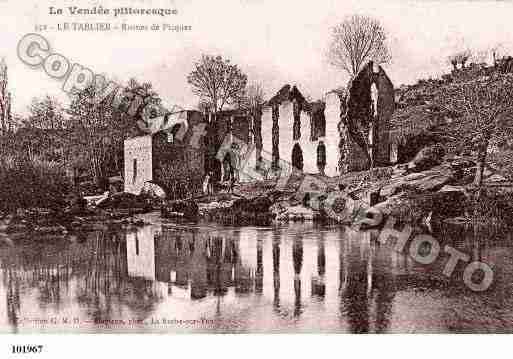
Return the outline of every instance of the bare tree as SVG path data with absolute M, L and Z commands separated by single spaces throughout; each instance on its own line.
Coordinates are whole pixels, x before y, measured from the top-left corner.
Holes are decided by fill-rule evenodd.
M 220 56 L 212 57 L 214 56 L 203 55 L 200 62 L 195 63 L 194 69 L 187 77 L 188 82 L 192 87 L 193 92 L 200 97 L 200 101 L 208 104 L 212 111 L 216 114 L 223 109 L 225 105 L 238 104 L 244 93 L 247 83 L 247 76 L 241 71 L 237 65 L 231 64 L 229 60 L 224 59 Z
M 11 103 L 11 95 L 8 89 L 8 68 L 3 58 L 0 64 L 0 115 L 1 135 L 4 135 L 12 129 Z
M 265 103 L 263 86 L 259 83 L 254 83 L 248 84 L 241 99 L 239 107 L 245 109 L 254 110 L 259 108 Z
M 248 111 L 250 115 L 252 123 L 251 124 L 251 129 L 254 137 L 253 138 L 257 147 L 257 151 L 260 151 L 262 142 L 261 125 L 261 121 L 262 109 L 265 102 L 265 97 L 263 87 L 260 83 L 255 82 L 248 85 L 245 91 L 243 105 L 242 107 Z M 261 152 L 257 152 L 257 158 L 260 158 Z
M 465 68 L 465 66 L 467 62 L 472 56 L 472 51 L 471 51 L 467 49 L 465 50 L 459 51 L 454 53 L 448 57 L 448 61 L 453 67 L 456 71 L 458 63 L 459 64 L 461 64 L 461 68 Z
M 112 106 L 112 98 L 107 98 L 99 102 L 93 100 L 98 97 L 97 88 L 92 86 L 76 94 L 73 98 L 67 110 L 69 117 L 67 129 L 68 144 L 69 152 L 76 158 L 82 158 L 89 168 L 89 172 L 97 184 L 102 188 L 106 178 L 121 169 L 122 161 L 118 157 L 120 152 L 122 153 L 124 139 L 136 133 L 135 116 L 140 116 L 141 108 L 145 104 L 153 102 L 161 103 L 157 94 L 153 91 L 150 83 L 140 84 L 132 78 L 124 90 L 124 96 L 123 103 L 119 108 Z M 125 108 L 131 105 L 134 93 L 142 99 L 134 116 L 126 113 Z
M 491 47 L 490 52 L 491 52 L 494 66 L 496 66 L 498 61 L 500 57 L 504 56 L 504 48 L 502 44 L 498 43 Z
M 489 56 L 489 51 L 486 49 L 480 49 L 482 50 L 478 50 L 472 51 L 472 55 L 471 56 L 470 61 L 476 64 L 479 64 L 486 63 L 487 60 Z
M 65 124 L 64 111 L 61 104 L 54 98 L 48 95 L 40 99 L 34 97 L 29 107 L 30 114 L 25 124 L 26 127 L 31 127 L 41 129 L 57 130 L 63 128 Z
M 211 107 L 209 102 L 202 99 L 200 99 L 197 106 L 198 110 L 202 113 L 206 115 L 207 114 L 211 111 Z
M 453 71 L 456 71 L 457 69 L 458 62 L 457 60 L 454 56 L 450 56 L 448 57 L 448 61 L 453 67 Z
M 373 61 L 378 64 L 386 63 L 391 60 L 391 55 L 386 43 L 387 35 L 384 29 L 378 20 L 369 17 L 358 15 L 353 15 L 334 27 L 332 33 L 332 37 L 328 52 L 328 61 L 334 66 L 346 71 L 351 77 L 355 77 L 358 73 L 363 65 L 369 61 Z
M 499 143 L 505 139 L 510 138 L 513 134 L 513 77 L 508 75 L 493 78 L 485 82 L 473 82 L 444 87 L 440 94 L 440 101 L 445 107 L 464 115 L 460 118 L 458 131 L 461 142 L 465 147 L 469 146 L 476 152 L 477 168 L 473 184 L 479 189 L 482 185 L 484 168 L 486 164 L 488 149 L 490 145 Z

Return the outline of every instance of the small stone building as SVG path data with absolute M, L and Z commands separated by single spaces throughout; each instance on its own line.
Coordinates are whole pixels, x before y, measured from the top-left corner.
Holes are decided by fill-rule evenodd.
M 128 139 L 124 143 L 124 190 L 129 193 L 140 194 L 142 189 L 149 183 L 154 183 L 168 191 L 175 180 L 183 180 L 189 178 L 193 181 L 188 183 L 188 190 L 199 191 L 205 174 L 205 145 L 202 137 L 196 146 L 190 144 L 194 132 L 192 128 L 205 122 L 201 113 L 196 111 L 181 111 L 156 118 L 152 126 L 156 131 L 149 134 Z M 157 127 L 155 121 L 159 123 Z

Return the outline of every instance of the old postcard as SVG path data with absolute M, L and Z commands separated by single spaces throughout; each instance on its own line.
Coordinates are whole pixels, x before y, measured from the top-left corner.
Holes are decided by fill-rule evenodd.
M 0 334 L 169 333 L 513 333 L 513 177 L 513 2 L 438 1 L 146 0 L 96 1 L 0 0 Z M 12 354 L 39 353 L 38 345 L 12 346 Z

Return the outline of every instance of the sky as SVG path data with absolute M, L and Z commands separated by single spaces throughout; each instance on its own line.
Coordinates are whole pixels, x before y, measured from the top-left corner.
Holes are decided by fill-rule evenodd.
M 313 1 L 285 0 L 140 0 L 94 1 L 0 0 L 0 54 L 9 66 L 9 88 L 13 95 L 13 108 L 16 113 L 25 114 L 32 98 L 50 94 L 65 103 L 68 99 L 61 89 L 62 82 L 51 78 L 40 68 L 31 68 L 18 59 L 16 49 L 18 43 L 25 34 L 33 32 L 35 24 L 45 24 L 55 27 L 57 23 L 72 22 L 109 22 L 113 24 L 180 24 L 192 26 L 192 30 L 185 32 L 127 32 L 115 31 L 99 33 L 46 31 L 41 33 L 49 42 L 52 50 L 65 56 L 73 63 L 78 63 L 123 84 L 131 77 L 151 82 L 168 108 L 177 105 L 186 108 L 194 108 L 199 102 L 187 83 L 187 75 L 203 54 L 220 55 L 239 65 L 248 76 L 250 82 L 261 82 L 268 99 L 285 84 L 296 84 L 300 91 L 314 99 L 318 99 L 331 90 L 347 84 L 348 78 L 344 72 L 329 65 L 325 55 L 332 27 L 349 15 L 356 14 L 368 15 L 379 19 L 389 35 L 389 46 L 393 57 L 392 62 L 384 67 L 395 86 L 414 83 L 420 78 L 437 77 L 451 69 L 446 60 L 449 54 L 464 48 L 481 51 L 501 43 L 504 53 L 513 50 L 513 28 L 510 24 L 513 11 L 513 2 L 467 1 L 317 0 Z M 132 16 L 115 18 L 111 16 L 70 16 L 66 11 L 67 5 L 88 8 L 101 5 L 105 8 L 127 7 L 164 8 L 176 8 L 179 14 L 166 17 L 152 16 Z M 49 15 L 49 6 L 59 7 L 65 10 L 63 15 Z

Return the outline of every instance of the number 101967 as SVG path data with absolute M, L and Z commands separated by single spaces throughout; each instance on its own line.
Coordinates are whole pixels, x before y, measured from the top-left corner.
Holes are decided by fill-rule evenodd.
M 35 353 L 33 354 L 41 353 L 43 348 L 43 345 L 13 345 L 11 346 L 12 350 L 12 354 L 28 354 Z

